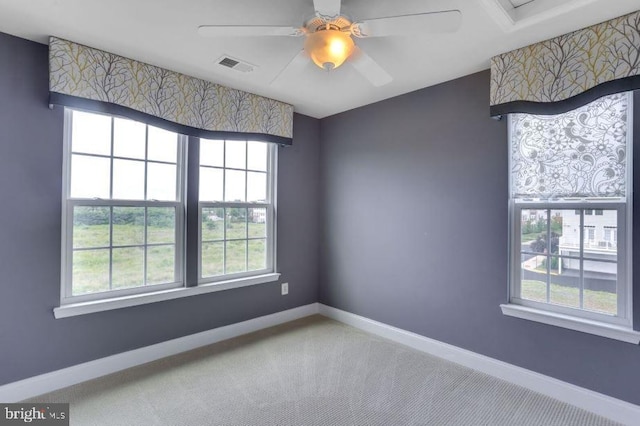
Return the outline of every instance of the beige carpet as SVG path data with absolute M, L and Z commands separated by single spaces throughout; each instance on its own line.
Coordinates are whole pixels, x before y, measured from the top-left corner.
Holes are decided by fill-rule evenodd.
M 603 426 L 615 423 L 574 407 L 489 376 L 425 354 L 320 316 L 313 316 L 151 363 L 35 398 L 38 402 L 70 402 L 71 425 L 385 425 L 486 425 Z

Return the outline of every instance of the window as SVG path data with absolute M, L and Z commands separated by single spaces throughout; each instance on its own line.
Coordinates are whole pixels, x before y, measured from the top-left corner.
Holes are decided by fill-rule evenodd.
M 503 312 L 523 317 L 525 309 L 529 319 L 567 326 L 567 318 L 622 327 L 630 331 L 632 325 L 631 294 L 630 224 L 631 212 L 631 97 L 628 93 L 605 97 L 578 109 L 564 114 L 549 116 L 514 114 L 509 116 L 510 160 L 510 213 L 511 217 L 510 304 L 503 306 Z M 618 228 L 622 239 L 618 245 Z M 582 332 L 586 327 L 574 326 Z M 525 308 L 518 313 L 518 305 Z M 532 211 L 537 213 L 534 221 Z
M 67 109 L 65 113 L 65 165 L 62 282 L 62 304 L 133 294 L 180 286 L 183 282 L 183 174 L 183 136 L 127 119 Z
M 275 196 L 277 144 L 257 141 L 200 139 L 194 157 L 188 160 L 187 137 L 143 123 L 110 115 L 65 109 L 61 305 L 53 310 L 57 318 L 275 281 L 280 277 L 275 270 Z M 187 237 L 186 206 L 199 204 L 197 218 L 198 236 Z M 189 256 L 199 257 L 198 270 L 188 274 L 185 266 Z M 196 170 L 199 179 L 187 183 L 187 164 Z M 200 194 L 186 189 L 196 185 Z
M 589 246 L 593 244 L 595 240 L 595 227 L 592 225 L 584 225 L 584 233 L 585 246 Z M 585 216 L 588 215 L 585 210 Z
M 274 272 L 274 195 L 275 145 L 261 142 L 230 140 L 214 140 L 200 139 L 199 215 L 200 219 L 200 265 L 199 282 L 213 282 L 264 273 Z

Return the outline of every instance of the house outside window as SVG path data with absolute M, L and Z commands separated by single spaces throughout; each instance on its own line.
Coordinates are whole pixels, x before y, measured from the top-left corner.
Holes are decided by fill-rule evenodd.
M 631 296 L 631 239 L 630 235 L 631 211 L 631 95 L 626 93 L 604 97 L 588 105 L 563 114 L 548 116 L 513 114 L 509 115 L 510 163 L 510 187 L 511 243 L 509 305 L 503 305 L 503 313 L 523 307 L 531 319 L 554 323 L 558 317 L 609 324 L 631 329 L 632 323 Z

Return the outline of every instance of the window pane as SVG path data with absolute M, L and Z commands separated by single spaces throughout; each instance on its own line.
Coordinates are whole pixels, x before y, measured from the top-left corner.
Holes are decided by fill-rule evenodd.
M 266 198 L 267 186 L 266 173 L 254 172 L 247 172 L 247 202 L 265 202 L 267 197 Z
M 598 259 L 601 255 L 606 256 L 602 259 L 616 260 L 617 248 L 617 244 L 612 244 L 612 238 L 613 236 L 611 232 L 608 233 L 605 231 L 617 228 L 617 210 L 602 210 L 602 215 L 585 216 L 584 223 L 584 232 L 585 250 L 584 254 L 587 258 L 595 254 Z
M 579 216 L 576 216 L 573 210 L 554 210 L 550 210 L 550 242 L 551 254 L 559 254 L 561 240 L 563 242 L 563 234 L 565 226 L 565 218 L 567 218 L 567 225 L 570 225 L 571 221 L 577 220 L 577 226 L 579 229 Z
M 199 201 L 223 201 L 223 169 L 217 169 L 206 167 L 200 167 Z
M 249 208 L 248 211 L 248 230 L 250 238 L 257 237 L 266 237 L 266 208 Z
M 242 272 L 246 271 L 246 239 L 241 241 L 226 241 L 226 274 Z
M 152 126 L 148 126 L 148 150 L 147 159 L 150 160 L 177 163 L 177 150 L 178 134 Z
M 203 241 L 218 240 L 224 240 L 224 208 L 202 208 L 202 225 L 201 236 Z
M 527 254 L 522 254 L 521 263 L 521 291 L 520 298 L 529 300 L 543 302 L 547 302 L 546 267 L 544 261 L 547 256 L 538 256 Z
M 200 139 L 200 165 L 204 165 L 220 167 L 224 167 L 224 141 L 220 140 L 214 140 Z
M 176 166 L 174 165 L 155 163 L 149 162 L 147 165 L 147 200 L 174 201 L 177 199 L 176 183 Z
M 201 264 L 202 277 L 210 277 L 224 274 L 224 242 L 219 242 L 215 243 L 202 243 Z
M 580 279 L 579 270 L 572 269 L 563 267 L 565 262 L 573 262 L 573 259 L 564 259 L 554 256 L 550 258 L 551 266 L 550 273 L 550 302 L 556 304 L 576 308 L 580 308 Z
M 246 142 L 242 141 L 227 141 L 225 151 L 225 167 L 230 168 L 246 169 Z
M 535 210 L 523 209 L 521 212 L 521 233 L 522 251 L 528 251 L 536 253 L 547 253 L 547 210 Z
M 110 160 L 107 158 L 93 157 L 73 154 L 72 158 L 71 185 L 70 189 L 72 198 L 99 198 L 106 199 L 110 198 Z
M 248 142 L 247 164 L 247 168 L 251 170 L 267 171 L 267 152 L 268 144 L 263 142 Z
M 588 310 L 600 312 L 613 315 L 617 314 L 617 298 L 616 294 L 617 288 L 617 264 L 605 262 L 589 260 L 584 260 L 584 308 Z
M 140 245 L 144 244 L 144 208 L 140 207 L 113 207 L 113 246 L 136 245 Z
M 151 207 L 147 209 L 147 219 L 148 223 L 147 230 L 147 244 L 170 243 L 175 243 L 175 208 L 171 207 Z
M 243 208 L 226 208 L 226 239 L 247 239 L 247 209 Z
M 580 223 L 582 210 L 552 210 L 552 215 L 557 212 L 561 212 L 562 229 L 562 233 L 559 235 L 557 251 L 553 252 L 566 256 L 580 257 L 581 242 L 580 237 Z M 552 227 L 559 228 L 552 218 Z M 565 259 L 563 263 L 565 264 L 569 261 Z
M 259 240 L 249 240 L 248 243 L 249 255 L 248 262 L 249 270 L 260 270 L 266 268 L 266 240 L 261 239 Z
M 172 245 L 167 245 L 165 246 L 157 246 L 147 247 L 147 284 L 153 284 L 170 283 L 175 281 L 175 247 Z
M 131 248 L 115 248 L 112 252 L 112 288 L 117 289 L 141 286 L 144 284 L 143 278 L 144 270 L 144 254 L 143 247 L 133 247 Z
M 72 152 L 78 152 L 105 155 L 111 155 L 111 118 L 108 116 L 77 111 L 73 111 L 72 116 Z
M 245 202 L 245 180 L 246 172 L 242 171 L 225 170 L 225 201 L 236 202 Z
M 144 162 L 140 161 L 114 159 L 113 170 L 113 199 L 140 200 L 144 200 Z
M 145 159 L 146 124 L 125 119 L 114 118 L 114 156 L 141 159 Z
M 110 238 L 110 207 L 86 207 L 75 207 L 73 214 L 73 248 L 109 247 Z
M 103 249 L 101 250 L 82 250 L 73 252 L 72 283 L 72 295 L 78 295 L 105 291 L 109 290 L 109 273 L 110 249 Z

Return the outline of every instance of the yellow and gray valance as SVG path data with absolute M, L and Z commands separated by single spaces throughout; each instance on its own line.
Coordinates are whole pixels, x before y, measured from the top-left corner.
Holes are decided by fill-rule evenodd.
M 566 112 L 606 95 L 640 88 L 640 15 L 639 11 L 548 40 L 493 57 L 491 63 L 490 110 L 492 117 L 509 113 L 556 114 Z
M 174 131 L 198 137 L 237 139 L 255 138 L 260 140 L 290 145 L 292 141 L 293 123 L 293 106 L 274 100 L 223 86 L 58 38 L 51 36 L 49 47 L 49 75 L 50 103 L 76 107 L 122 115 Z

